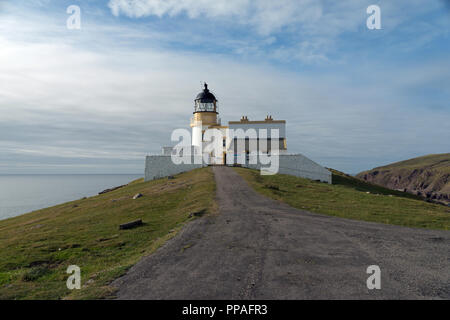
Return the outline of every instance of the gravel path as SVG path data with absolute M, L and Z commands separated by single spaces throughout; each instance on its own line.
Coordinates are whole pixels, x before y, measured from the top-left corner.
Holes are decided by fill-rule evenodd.
M 233 170 L 227 167 L 214 167 L 220 213 L 204 217 L 187 224 L 180 233 L 152 255 L 141 260 L 123 277 L 116 280 L 112 285 L 118 288 L 118 299 L 418 299 L 439 298 L 450 299 L 450 232 L 417 229 L 351 220 L 315 214 L 293 208 L 258 194 Z M 381 290 L 367 290 L 366 281 L 369 276 L 366 272 L 368 265 L 378 265 L 381 270 Z

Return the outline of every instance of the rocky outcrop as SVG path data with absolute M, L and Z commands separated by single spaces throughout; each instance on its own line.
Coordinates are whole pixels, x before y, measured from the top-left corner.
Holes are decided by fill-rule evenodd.
M 133 200 L 135 200 L 144 196 L 140 193 L 139 193 L 135 195 L 134 194 Z
M 122 185 L 120 186 L 119 186 L 112 188 L 104 190 L 98 193 L 99 195 L 111 192 L 117 190 L 126 186 L 128 185 Z

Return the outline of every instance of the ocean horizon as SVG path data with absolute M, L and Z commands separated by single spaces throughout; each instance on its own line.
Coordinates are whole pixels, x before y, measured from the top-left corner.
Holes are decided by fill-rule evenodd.
M 0 220 L 10 218 L 41 209 L 87 197 L 93 196 L 106 189 L 122 185 L 143 177 L 143 174 L 0 174 Z

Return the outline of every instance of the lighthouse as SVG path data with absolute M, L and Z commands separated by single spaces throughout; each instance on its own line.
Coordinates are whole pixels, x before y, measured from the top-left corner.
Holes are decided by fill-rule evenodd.
M 181 129 L 183 133 L 179 144 L 173 147 L 162 147 L 162 155 L 150 155 L 146 158 L 145 181 L 147 181 L 172 175 L 209 165 L 237 165 L 261 170 L 265 174 L 282 173 L 331 183 L 331 172 L 300 154 L 288 154 L 286 139 L 286 120 L 275 120 L 270 114 L 263 120 L 251 120 L 245 115 L 238 121 L 229 121 L 227 125 L 222 125 L 219 117 L 218 106 L 218 101 L 205 82 L 203 90 L 194 98 L 194 106 L 193 115 L 190 120 L 192 136 L 188 138 L 189 134 L 188 129 Z M 191 162 L 188 157 L 186 162 L 184 155 L 192 155 Z
M 286 145 L 285 126 L 286 121 L 282 120 L 274 120 L 269 114 L 264 121 L 250 121 L 247 116 L 243 116 L 240 121 L 230 121 L 228 126 L 222 126 L 220 118 L 218 116 L 218 101 L 213 93 L 208 89 L 208 85 L 205 82 L 203 91 L 198 94 L 194 101 L 194 110 L 190 125 L 192 129 L 192 145 L 194 150 L 194 154 L 203 156 L 205 163 L 209 165 L 223 165 L 236 162 L 237 156 L 244 153 L 248 161 L 251 153 L 257 153 L 262 152 L 269 155 L 272 151 L 271 147 L 274 146 L 278 153 L 287 153 Z M 252 129 L 255 134 L 246 138 L 230 137 L 230 133 L 235 132 L 249 133 Z M 210 133 L 215 132 L 215 147 L 212 151 L 208 146 L 211 146 Z M 278 132 L 276 137 L 271 137 L 271 130 Z M 262 131 L 267 132 L 267 135 L 260 138 L 259 135 Z M 239 143 L 241 143 L 243 150 L 237 149 Z
M 211 127 L 220 125 L 220 119 L 218 122 L 218 109 L 217 100 L 215 96 L 210 92 L 206 83 L 205 82 L 203 91 L 199 93 L 194 101 L 195 102 L 193 116 L 191 119 L 192 137 L 192 145 L 194 146 L 201 147 L 204 140 L 203 135 L 206 130 Z
M 212 129 L 219 130 L 224 140 L 226 135 L 225 132 L 226 127 L 221 126 L 221 121 L 218 115 L 218 101 L 213 93 L 212 94 L 208 88 L 208 86 L 205 82 L 203 91 L 197 95 L 194 101 L 194 109 L 193 116 L 191 119 L 190 125 L 192 129 L 192 144 L 195 154 L 202 154 L 206 163 L 209 164 L 225 164 L 225 150 L 220 150 L 208 151 L 205 147 L 209 144 L 205 140 L 205 132 Z

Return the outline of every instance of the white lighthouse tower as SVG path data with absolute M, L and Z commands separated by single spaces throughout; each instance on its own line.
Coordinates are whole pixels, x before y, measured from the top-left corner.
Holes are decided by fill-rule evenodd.
M 192 146 L 204 148 L 204 135 L 205 131 L 209 128 L 216 127 L 220 126 L 220 120 L 218 117 L 218 109 L 217 100 L 215 96 L 210 92 L 206 83 L 204 85 L 204 90 L 198 94 L 195 100 L 195 104 L 194 108 L 193 117 L 191 118 L 192 138 Z M 217 156 L 215 155 L 210 155 L 211 160 Z

